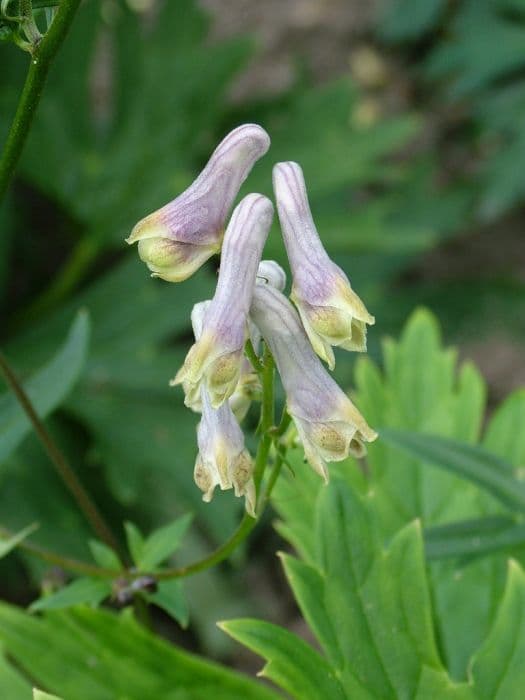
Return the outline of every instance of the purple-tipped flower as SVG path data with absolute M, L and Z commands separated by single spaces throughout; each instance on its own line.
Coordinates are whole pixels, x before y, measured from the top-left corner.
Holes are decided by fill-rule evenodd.
M 225 235 L 217 286 L 215 295 L 205 314 L 201 336 L 190 350 L 181 369 L 171 384 L 183 384 L 188 389 L 203 382 L 208 390 L 212 407 L 217 408 L 232 395 L 238 383 L 243 357 L 244 344 L 247 337 L 247 323 L 258 266 L 273 216 L 273 206 L 270 200 L 260 194 L 250 194 L 236 207 Z
M 347 276 L 328 256 L 321 242 L 310 211 L 302 169 L 296 162 L 284 162 L 273 166 L 273 182 L 280 222 L 293 276 L 293 282 L 291 298 L 296 305 L 305 329 L 316 353 L 333 369 L 335 362 L 332 346 L 337 346 L 349 350 L 366 351 L 366 324 L 372 324 L 376 321 L 367 311 L 362 301 L 352 289 Z
M 199 452 L 195 463 L 194 478 L 197 485 L 203 492 L 203 500 L 209 502 L 217 485 L 222 489 L 234 488 L 236 496 L 245 496 L 246 511 L 255 518 L 255 488 L 252 476 L 253 472 L 253 462 L 244 444 L 244 436 L 228 402 L 223 403 L 218 409 L 214 409 L 211 405 L 207 389 L 201 384 L 197 391 L 199 395 L 198 403 L 202 416 L 197 429 Z M 211 302 L 206 301 L 194 305 L 191 316 L 193 330 L 197 341 L 201 336 L 206 312 Z
M 328 373 L 314 353 L 300 320 L 292 305 L 281 292 L 270 285 L 256 285 L 250 314 L 272 351 L 287 397 L 287 409 L 293 419 L 305 451 L 305 455 L 312 467 L 327 480 L 326 462 L 343 460 L 350 454 L 361 457 L 366 451 L 363 443 L 375 440 L 377 435 L 368 425 L 357 409 Z
M 126 242 L 131 244 L 138 241 L 139 256 L 146 263 L 152 274 L 170 282 L 179 282 L 188 278 L 208 259 L 220 250 L 228 213 L 240 188 L 256 161 L 266 153 L 270 144 L 269 136 L 259 125 L 247 124 L 237 128 L 227 135 L 216 149 L 202 172 L 189 188 L 171 202 L 138 222 Z

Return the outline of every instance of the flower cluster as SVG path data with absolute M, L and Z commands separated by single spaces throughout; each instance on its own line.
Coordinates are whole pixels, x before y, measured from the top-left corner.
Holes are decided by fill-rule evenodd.
M 377 436 L 321 363 L 321 359 L 333 370 L 335 363 L 333 347 L 359 351 L 366 351 L 366 327 L 375 321 L 352 288 L 346 274 L 330 259 L 321 242 L 311 214 L 302 169 L 295 162 L 276 163 L 273 172 L 273 183 L 280 225 L 292 273 L 291 303 L 285 295 L 286 274 L 274 260 L 260 260 L 273 218 L 273 203 L 262 194 L 247 194 L 236 207 L 226 227 L 228 214 L 241 186 L 256 161 L 268 151 L 270 138 L 260 126 L 249 124 L 236 128 L 219 144 L 201 174 L 188 189 L 171 202 L 137 223 L 127 241 L 139 243 L 139 255 L 155 276 L 174 283 L 186 279 L 215 253 L 222 252 L 215 297 L 195 305 L 191 316 L 195 341 L 171 384 L 183 386 L 186 406 L 202 414 L 197 430 L 198 454 L 193 474 L 206 502 L 210 500 L 217 485 L 222 489 L 234 488 L 237 497 L 244 494 L 247 512 L 255 515 L 256 490 L 253 477 L 254 467 L 239 424 L 253 399 L 261 395 L 258 373 L 244 352 L 248 340 L 257 355 L 263 339 L 274 359 L 286 393 L 286 409 L 294 423 L 309 464 L 327 480 L 327 462 L 344 460 L 348 455 L 362 456 L 366 451 L 365 444 Z

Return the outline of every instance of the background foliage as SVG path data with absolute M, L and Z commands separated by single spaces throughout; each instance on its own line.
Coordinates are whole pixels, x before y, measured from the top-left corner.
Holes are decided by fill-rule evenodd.
M 52 70 L 14 185 L 0 214 L 0 304 L 2 345 L 50 430 L 130 551 L 149 534 L 191 512 L 194 522 L 159 560 L 185 564 L 225 540 L 240 518 L 240 505 L 224 493 L 205 506 L 192 480 L 195 417 L 183 408 L 181 394 L 166 386 L 188 348 L 191 304 L 212 294 L 213 264 L 177 288 L 154 280 L 122 241 L 138 218 L 169 200 L 191 182 L 213 147 L 229 128 L 249 119 L 262 124 L 272 136 L 271 152 L 254 170 L 246 188 L 270 194 L 270 169 L 276 160 L 298 160 L 305 170 L 313 213 L 328 250 L 345 269 L 378 321 L 370 336 L 371 359 L 338 359 L 338 379 L 356 386 L 356 403 L 383 438 L 371 447 L 366 465 L 340 464 L 326 490 L 295 454 L 274 498 L 279 533 L 296 551 L 281 556 L 287 582 L 321 651 L 267 622 L 227 621 L 223 629 L 269 661 L 265 674 L 294 697 L 371 697 L 517 698 L 523 674 L 518 662 L 524 644 L 523 513 L 519 500 L 524 453 L 525 396 L 519 389 L 495 408 L 504 388 L 487 384 L 471 362 L 457 366 L 457 353 L 443 348 L 437 319 L 421 309 L 404 322 L 414 307 L 424 303 L 436 312 L 448 340 L 489 344 L 502 333 L 521 349 L 525 330 L 522 234 L 525 94 L 525 3 L 520 0 L 391 0 L 383 3 L 360 41 L 369 60 L 320 85 L 303 70 L 284 93 L 232 102 L 230 88 L 259 52 L 252 36 L 210 41 L 210 20 L 193 0 L 160 3 L 154 13 L 140 14 L 123 1 L 84 1 Z M 6 698 L 30 698 L 30 681 L 67 699 L 114 697 L 203 698 L 210 684 L 224 697 L 277 697 L 269 687 L 198 659 L 162 640 L 232 663 L 237 648 L 214 622 L 244 616 L 297 621 L 291 596 L 284 611 L 274 603 L 287 589 L 272 554 L 285 546 L 266 518 L 246 548 L 226 564 L 158 593 L 152 608 L 155 637 L 136 623 L 129 609 L 119 614 L 71 603 L 99 603 L 109 592 L 88 577 L 63 588 L 63 575 L 18 549 L 1 561 L 0 685 Z M 63 487 L 12 396 L 3 387 L 0 396 L 0 524 L 15 533 L 37 522 L 31 542 L 112 568 Z M 0 50 L 0 137 L 4 140 L 26 70 L 27 57 L 6 41 Z M 266 254 L 286 262 L 277 227 L 271 233 Z M 38 598 L 43 618 L 20 610 Z M 487 350 L 480 358 L 485 368 L 498 360 Z

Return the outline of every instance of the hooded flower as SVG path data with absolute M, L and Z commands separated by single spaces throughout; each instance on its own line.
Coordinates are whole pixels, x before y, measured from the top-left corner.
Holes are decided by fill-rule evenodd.
M 347 276 L 328 256 L 321 242 L 310 211 L 302 169 L 296 162 L 285 162 L 274 165 L 273 182 L 280 222 L 293 276 L 293 281 L 291 298 L 296 305 L 305 329 L 315 352 L 333 369 L 335 361 L 332 345 L 349 350 L 366 351 L 366 324 L 373 324 L 376 320 L 367 311 L 362 301 L 352 289 Z
M 248 124 L 239 127 L 226 136 L 216 149 L 202 172 L 189 188 L 171 202 L 138 222 L 127 240 L 129 244 L 137 242 L 139 255 L 154 275 L 170 282 L 179 282 L 188 278 L 211 256 L 220 251 L 227 215 L 240 188 L 256 161 L 267 152 L 270 142 L 268 134 L 258 125 Z
M 261 387 L 259 378 L 248 359 L 243 356 L 237 387 L 229 399 L 230 406 L 236 418 L 240 422 L 244 419 L 251 403 L 254 398 L 260 395 Z M 195 412 L 202 412 L 200 384 L 191 384 L 187 381 L 182 383 L 185 396 L 185 404 Z M 191 316 L 193 330 L 196 341 L 200 338 L 205 314 L 212 300 L 207 300 L 194 305 Z M 249 333 L 254 349 L 258 348 L 260 341 L 260 333 L 253 323 L 249 320 Z
M 253 478 L 253 460 L 244 445 L 244 435 L 227 401 L 215 410 L 211 405 L 206 388 L 201 385 L 202 417 L 197 429 L 197 438 L 199 450 L 194 469 L 194 478 L 197 485 L 203 492 L 203 500 L 209 502 L 217 485 L 223 490 L 234 488 L 236 497 L 245 496 L 245 504 L 247 512 L 254 517 L 256 496 Z
M 377 435 L 368 425 L 357 409 L 328 373 L 314 353 L 296 311 L 283 294 L 270 285 L 256 285 L 250 314 L 271 350 L 287 396 L 287 409 L 293 419 L 305 451 L 305 456 L 313 468 L 327 480 L 326 462 L 343 460 L 350 454 L 361 456 L 367 452 L 363 443 L 375 440 Z
M 226 402 L 217 409 L 212 408 L 206 388 L 202 385 L 198 388 L 199 398 L 199 409 L 203 413 L 197 429 L 197 437 L 199 449 L 194 471 L 194 478 L 197 485 L 203 492 L 203 500 L 209 502 L 217 485 L 222 489 L 234 488 L 236 497 L 244 495 L 247 512 L 255 518 L 255 488 L 252 476 L 253 464 L 251 457 L 244 445 L 244 436 L 232 411 L 230 403 Z M 197 340 L 201 337 L 205 313 L 211 302 L 205 301 L 195 305 L 191 315 L 193 330 Z
M 239 380 L 247 331 L 247 323 L 257 271 L 263 247 L 266 240 L 273 216 L 273 205 L 265 196 L 251 193 L 236 207 L 225 235 L 218 280 L 215 296 L 207 308 L 203 321 L 202 334 L 190 350 L 181 369 L 171 384 L 183 384 L 187 395 L 195 390 L 203 382 L 209 393 L 211 404 L 215 409 L 231 396 L 235 390 Z

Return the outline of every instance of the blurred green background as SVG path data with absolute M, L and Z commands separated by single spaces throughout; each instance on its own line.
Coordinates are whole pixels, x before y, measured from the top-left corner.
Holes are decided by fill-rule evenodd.
M 48 424 L 118 532 L 124 519 L 136 522 L 147 531 L 189 510 L 196 513 L 194 527 L 178 557 L 184 562 L 226 539 L 240 517 L 242 504 L 222 493 L 205 506 L 193 481 L 195 415 L 184 409 L 181 392 L 167 387 L 190 344 L 189 319 L 192 304 L 213 294 L 216 259 L 186 283 L 175 286 L 153 279 L 124 241 L 135 221 L 172 199 L 192 181 L 219 140 L 241 122 L 254 121 L 265 127 L 272 139 L 271 151 L 255 168 L 243 190 L 271 194 L 271 167 L 278 160 L 297 160 L 304 168 L 312 209 L 322 239 L 377 320 L 369 335 L 370 354 L 378 358 L 381 337 L 397 333 L 413 307 L 428 305 L 441 320 L 446 341 L 457 343 L 463 356 L 474 358 L 486 376 L 493 402 L 525 381 L 525 244 L 522 230 L 525 198 L 525 0 L 288 0 L 203 0 L 147 1 L 85 0 L 54 65 L 14 183 L 0 214 L 0 330 L 2 347 L 21 377 L 28 377 L 57 353 L 79 308 L 88 309 L 91 321 L 89 355 L 79 381 Z M 215 628 L 215 619 L 263 610 L 267 618 L 295 617 L 273 554 L 276 537 L 268 522 L 235 561 L 194 578 L 187 588 L 194 627 L 183 636 L 167 618 L 159 622 L 183 644 L 218 655 L 227 653 L 227 641 Z M 34 541 L 80 558 L 89 558 L 87 527 L 32 435 L 0 463 L 0 523 L 13 530 L 38 520 Z M 4 141 L 26 71 L 27 57 L 9 43 L 0 44 L 0 140 Z M 0 562 L 0 596 L 23 604 L 37 596 L 43 568 L 19 554 Z M 287 265 L 278 229 L 275 224 L 264 255 Z M 338 379 L 349 387 L 353 361 L 338 363 Z

